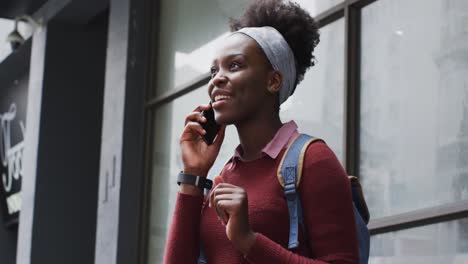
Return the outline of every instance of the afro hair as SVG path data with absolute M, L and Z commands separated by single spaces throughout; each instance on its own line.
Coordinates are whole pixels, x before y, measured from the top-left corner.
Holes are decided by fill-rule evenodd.
M 318 26 L 310 14 L 296 3 L 290 1 L 276 0 L 255 0 L 247 8 L 242 16 L 236 19 L 231 19 L 230 24 L 231 31 L 236 31 L 245 27 L 258 27 L 269 26 L 273 27 L 281 33 L 291 48 L 294 54 L 297 72 L 295 86 L 303 80 L 306 70 L 315 64 L 315 58 L 313 54 L 315 48 L 319 41 L 320 36 Z

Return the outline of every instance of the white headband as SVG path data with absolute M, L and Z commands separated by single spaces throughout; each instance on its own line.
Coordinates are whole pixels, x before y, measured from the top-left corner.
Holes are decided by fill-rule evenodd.
M 274 70 L 279 72 L 282 76 L 283 80 L 280 90 L 280 105 L 288 99 L 292 92 L 293 92 L 296 78 L 296 71 L 294 55 L 290 47 L 282 35 L 275 28 L 268 26 L 263 27 L 245 27 L 231 34 L 241 33 L 250 37 L 255 40 L 262 49 L 272 66 Z

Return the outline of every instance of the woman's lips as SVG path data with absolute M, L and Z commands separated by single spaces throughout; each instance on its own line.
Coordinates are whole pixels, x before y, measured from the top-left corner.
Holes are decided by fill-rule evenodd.
M 215 109 L 217 109 L 228 103 L 231 99 L 229 98 L 225 99 L 218 100 L 212 103 L 212 107 Z

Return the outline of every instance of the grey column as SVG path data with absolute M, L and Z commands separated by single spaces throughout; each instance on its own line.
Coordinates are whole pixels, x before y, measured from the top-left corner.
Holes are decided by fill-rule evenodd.
M 151 48 L 156 32 L 150 31 L 156 28 L 152 24 L 157 18 L 155 9 L 159 1 L 151 0 L 111 0 L 110 7 L 104 106 L 99 191 L 98 220 L 96 243 L 96 254 L 95 263 L 131 264 L 143 263 L 145 256 L 144 230 L 146 215 L 144 203 L 146 180 L 143 173 L 144 155 L 144 135 L 145 119 L 144 102 L 145 91 L 150 84 L 149 79 L 151 75 Z
M 31 56 L 31 61 L 34 65 L 30 70 L 30 75 L 28 96 L 27 111 L 25 142 L 23 161 L 22 198 L 22 205 L 19 224 L 17 254 L 17 264 L 26 264 L 30 263 L 32 232 L 34 209 L 34 202 L 36 175 L 37 157 L 39 139 L 40 119 L 42 96 L 44 64 L 45 58 L 45 50 L 47 31 L 46 27 L 41 27 L 34 32 Z
M 127 58 L 129 23 L 129 0 L 112 0 L 110 7 L 108 40 L 105 82 L 103 120 L 99 180 L 99 193 L 97 223 L 96 248 L 95 264 L 108 263 L 116 263 L 118 238 L 120 190 L 122 155 L 124 120 L 125 96 L 127 65 Z

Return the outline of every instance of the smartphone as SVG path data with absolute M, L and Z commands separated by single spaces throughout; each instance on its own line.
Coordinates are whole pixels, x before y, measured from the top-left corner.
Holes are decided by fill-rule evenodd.
M 220 129 L 220 125 L 216 123 L 214 115 L 214 111 L 210 100 L 210 109 L 201 112 L 202 116 L 203 116 L 208 120 L 204 123 L 200 123 L 203 128 L 204 130 L 205 128 L 206 134 L 202 135 L 202 137 L 207 144 L 210 145 L 212 144 L 216 136 Z

